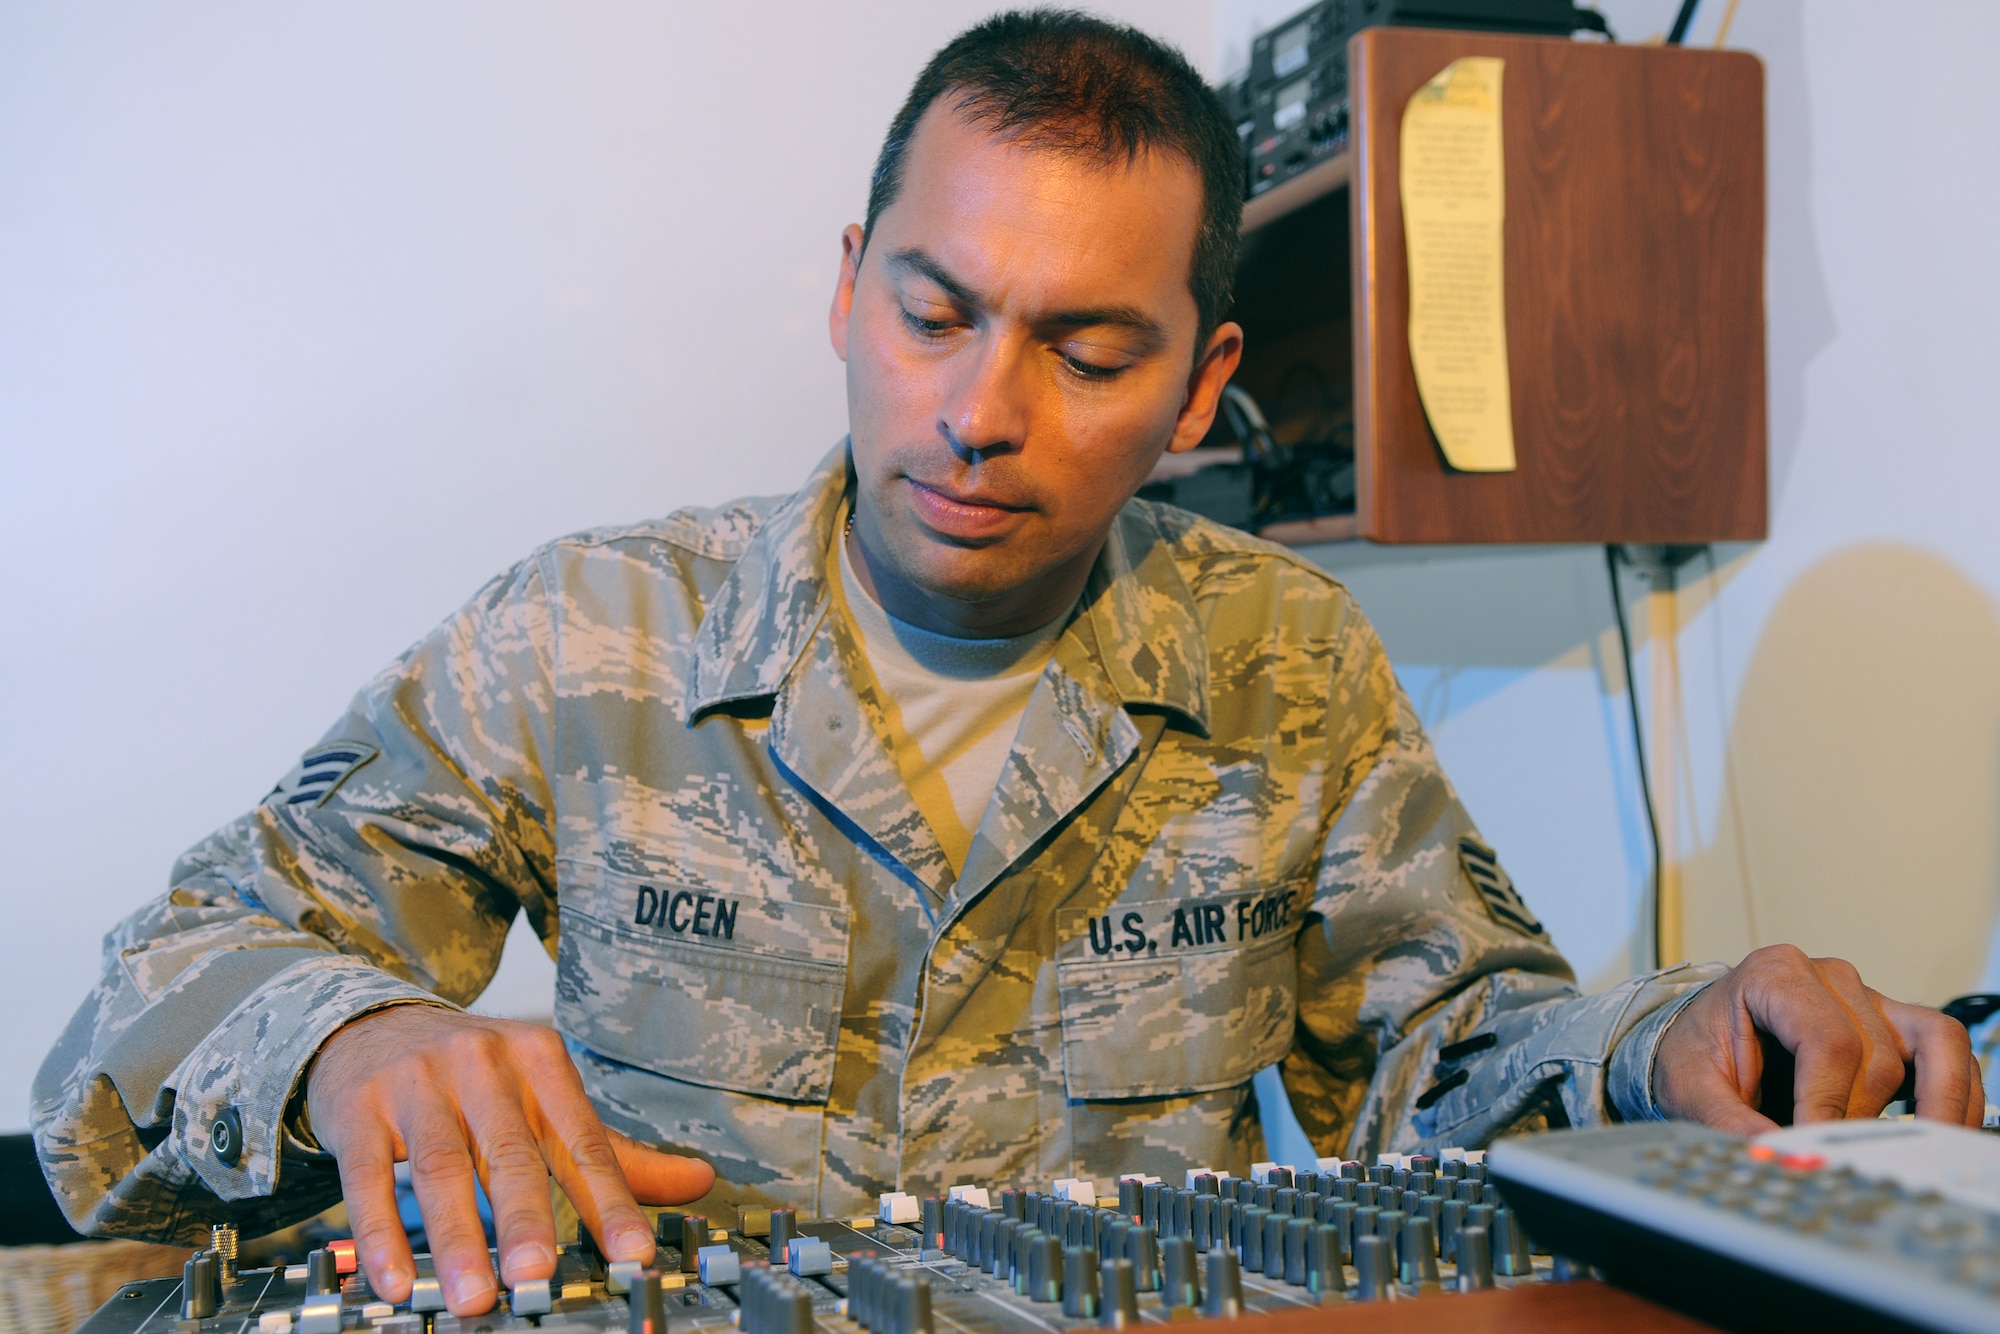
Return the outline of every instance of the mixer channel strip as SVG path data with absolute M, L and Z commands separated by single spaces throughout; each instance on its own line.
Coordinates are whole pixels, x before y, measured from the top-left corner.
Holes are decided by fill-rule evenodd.
M 657 1216 L 658 1251 L 651 1266 L 606 1262 L 585 1231 L 561 1250 L 552 1279 L 519 1285 L 486 1315 L 448 1315 L 427 1256 L 419 1257 L 416 1290 L 402 1303 L 382 1302 L 346 1251 L 315 1252 L 303 1267 L 243 1271 L 221 1284 L 213 1251 L 198 1254 L 182 1279 L 131 1284 L 81 1327 L 79 1334 L 490 1334 L 531 1329 L 627 1330 L 632 1334 L 739 1329 L 745 1334 L 1038 1334 L 1254 1315 L 1338 1303 L 1426 1298 L 1569 1275 L 1534 1250 L 1476 1152 L 1439 1158 L 1386 1156 L 1373 1166 L 1322 1158 L 1302 1170 L 1261 1163 L 1251 1179 L 1192 1169 L 1180 1183 L 1133 1175 L 1109 1184 L 1063 1179 L 1044 1191 L 959 1186 L 940 1198 L 884 1194 L 877 1218 L 802 1221 L 789 1209 L 746 1209 L 725 1230 L 703 1216 L 666 1211 Z

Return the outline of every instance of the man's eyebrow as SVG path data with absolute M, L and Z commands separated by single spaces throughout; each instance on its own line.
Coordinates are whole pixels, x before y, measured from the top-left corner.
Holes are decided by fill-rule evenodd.
M 1163 345 L 1167 340 L 1167 332 L 1158 321 L 1136 307 L 1124 304 L 1055 312 L 1040 321 L 1043 325 L 1073 329 L 1108 327 L 1124 329 L 1136 334 L 1150 346 Z M 921 249 L 912 247 L 893 252 L 887 260 L 890 265 L 916 272 L 936 285 L 959 303 L 976 306 L 984 304 L 979 296 L 949 273 L 936 259 Z
M 920 248 L 911 247 L 896 251 L 888 257 L 888 263 L 892 266 L 912 270 L 931 281 L 960 303 L 977 305 L 981 303 L 977 295 L 956 279 L 934 258 Z

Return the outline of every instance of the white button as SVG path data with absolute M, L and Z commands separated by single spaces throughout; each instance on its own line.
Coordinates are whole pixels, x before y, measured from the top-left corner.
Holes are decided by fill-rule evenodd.
M 259 1334 L 290 1334 L 292 1326 L 292 1316 L 287 1312 L 283 1311 L 265 1312 L 260 1316 L 258 1326 Z

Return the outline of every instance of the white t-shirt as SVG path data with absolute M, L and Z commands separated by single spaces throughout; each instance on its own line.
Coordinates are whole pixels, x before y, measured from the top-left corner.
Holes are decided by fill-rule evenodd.
M 1037 630 L 1012 638 L 965 639 L 936 634 L 890 616 L 866 590 L 853 568 L 845 541 L 837 536 L 840 598 L 862 645 L 889 714 L 896 763 L 916 805 L 932 827 L 954 871 L 962 869 L 969 847 L 1009 756 L 1023 714 L 1068 619 L 1068 611 Z

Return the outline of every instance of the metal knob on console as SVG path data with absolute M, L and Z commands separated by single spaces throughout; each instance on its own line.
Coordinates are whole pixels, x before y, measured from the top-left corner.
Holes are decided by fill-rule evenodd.
M 1062 1294 L 1063 1312 L 1067 1318 L 1092 1319 L 1099 1317 L 1101 1306 L 1100 1279 L 1101 1261 L 1093 1248 L 1077 1246 L 1064 1249 Z
M 1235 1254 L 1226 1248 L 1218 1247 L 1208 1252 L 1206 1259 L 1206 1298 L 1202 1313 L 1211 1318 L 1236 1318 L 1243 1313 L 1243 1304 L 1240 1268 Z
M 1100 1300 L 1102 1304 L 1099 1323 L 1104 1328 L 1121 1330 L 1138 1325 L 1140 1319 L 1138 1310 L 1134 1267 L 1128 1259 L 1120 1257 L 1104 1261 L 1100 1267 Z

